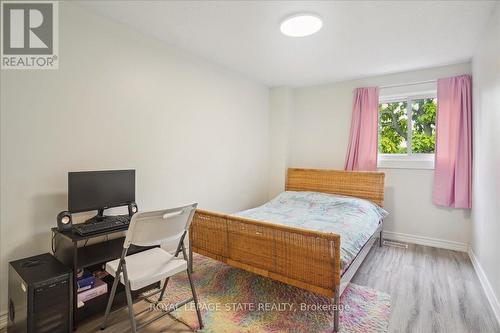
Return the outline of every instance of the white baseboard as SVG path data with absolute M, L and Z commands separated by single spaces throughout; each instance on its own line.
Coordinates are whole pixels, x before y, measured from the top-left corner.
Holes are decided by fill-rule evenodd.
M 474 268 L 489 302 L 491 306 L 497 321 L 500 326 L 500 303 L 485 273 L 475 255 L 471 247 L 469 247 L 468 252 L 470 258 Z
M 0 331 L 2 331 L 6 329 L 7 325 L 8 313 L 6 312 L 2 312 L 4 313 L 0 313 Z
M 407 234 L 388 231 L 384 230 L 383 234 L 384 239 L 392 240 L 402 242 L 415 244 L 422 245 L 439 248 L 463 252 L 467 252 L 469 247 L 467 243 L 464 243 L 446 240 L 427 237 Z

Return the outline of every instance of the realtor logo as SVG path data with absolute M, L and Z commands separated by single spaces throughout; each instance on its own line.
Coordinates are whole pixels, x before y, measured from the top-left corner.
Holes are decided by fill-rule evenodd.
M 2 16 L 1 34 L 2 38 L 1 47 L 1 69 L 58 69 L 58 3 L 51 1 L 39 1 L 35 2 L 19 1 L 2 1 Z

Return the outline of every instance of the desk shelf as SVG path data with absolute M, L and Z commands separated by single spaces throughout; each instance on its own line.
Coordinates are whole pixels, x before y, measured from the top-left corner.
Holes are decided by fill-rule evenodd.
M 73 269 L 73 274 L 74 278 L 73 285 L 73 318 L 74 322 L 73 327 L 77 328 L 77 324 L 86 318 L 97 313 L 104 313 L 113 279 L 111 276 L 105 278 L 108 285 L 108 293 L 87 301 L 83 307 L 77 309 L 77 287 L 76 278 L 78 270 L 104 264 L 107 262 L 120 258 L 123 250 L 123 244 L 126 237 L 120 237 L 82 246 L 82 241 L 87 242 L 89 239 L 107 236 L 128 230 L 116 230 L 86 236 L 82 236 L 68 232 L 59 232 L 57 228 L 53 228 L 55 257 L 62 262 Z M 117 290 L 114 307 L 126 304 L 126 300 L 123 286 L 120 284 Z M 129 255 L 147 250 L 154 247 L 140 247 L 131 245 L 127 253 Z M 155 288 L 159 288 L 159 283 L 156 283 L 132 294 L 134 298 L 138 293 Z
M 115 239 L 78 248 L 77 251 L 77 268 L 84 268 L 114 260 L 120 257 L 122 253 L 125 237 L 121 237 Z M 152 248 L 150 247 L 140 247 L 131 245 L 127 253 L 129 255 L 143 251 Z
M 91 316 L 98 314 L 104 314 L 104 311 L 110 296 L 110 291 L 114 280 L 112 276 L 108 276 L 103 279 L 108 285 L 108 292 L 105 294 L 96 297 L 85 302 L 83 306 L 74 310 L 75 322 L 77 323 Z M 116 291 L 115 297 L 112 308 L 112 311 L 116 310 L 123 307 L 127 305 L 126 298 L 125 289 L 123 285 L 119 284 Z M 132 291 L 132 298 L 136 298 L 140 296 L 144 292 L 150 289 L 159 288 L 159 284 L 158 283 L 148 287 L 136 291 Z

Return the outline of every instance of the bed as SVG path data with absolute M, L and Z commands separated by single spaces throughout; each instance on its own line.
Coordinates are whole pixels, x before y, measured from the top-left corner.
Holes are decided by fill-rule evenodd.
M 345 288 L 377 239 L 382 239 L 383 220 L 384 172 L 350 172 L 346 171 L 290 168 L 287 173 L 285 192 L 262 206 L 231 215 L 199 210 L 195 214 L 190 230 L 190 253 L 194 252 L 223 262 L 234 267 L 242 269 L 328 297 L 332 298 L 334 303 L 334 331 L 338 332 L 339 318 L 339 298 Z M 364 227 L 358 226 L 352 230 L 347 230 L 345 225 L 327 222 L 333 219 L 337 222 L 347 220 L 349 216 L 359 220 L 361 213 L 368 212 L 372 221 Z M 356 232 L 362 233 L 364 237 L 357 237 Z M 356 202 L 352 208 L 351 202 Z M 342 241 L 346 246 L 341 247 Z

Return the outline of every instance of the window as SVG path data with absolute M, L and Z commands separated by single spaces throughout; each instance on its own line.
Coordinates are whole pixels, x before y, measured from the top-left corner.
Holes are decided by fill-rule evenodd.
M 423 95 L 405 96 L 401 97 L 381 98 L 379 106 L 379 127 L 378 166 L 384 168 L 384 167 L 405 168 L 422 168 L 426 169 L 434 167 L 434 160 L 436 129 L 435 126 L 436 121 L 437 99 L 435 93 L 428 93 Z

